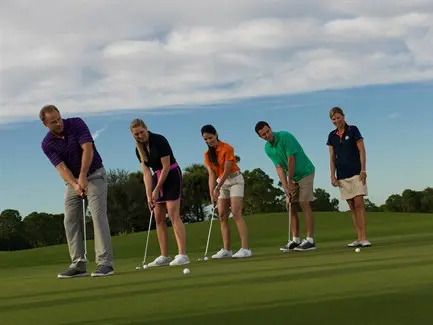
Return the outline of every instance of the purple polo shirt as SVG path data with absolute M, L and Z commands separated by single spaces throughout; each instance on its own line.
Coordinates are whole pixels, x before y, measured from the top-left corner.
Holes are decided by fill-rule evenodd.
M 63 161 L 65 164 L 76 178 L 78 178 L 81 170 L 82 153 L 83 151 L 81 145 L 88 142 L 92 142 L 94 152 L 92 162 L 90 166 L 88 175 L 103 166 L 101 157 L 96 149 L 92 136 L 85 122 L 80 118 L 69 118 L 65 119 L 62 119 L 64 123 L 64 139 L 55 137 L 51 132 L 48 132 L 42 142 L 41 148 L 54 167 Z

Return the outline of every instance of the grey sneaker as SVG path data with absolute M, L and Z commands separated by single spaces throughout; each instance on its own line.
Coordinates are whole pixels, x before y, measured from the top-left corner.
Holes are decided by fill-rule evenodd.
M 288 252 L 295 249 L 297 247 L 301 245 L 301 243 L 296 243 L 296 242 L 292 240 L 286 245 L 281 247 L 280 250 L 280 251 L 284 252 Z
M 316 248 L 315 242 L 313 243 L 309 242 L 308 240 L 304 239 L 300 245 L 293 250 L 298 251 L 304 251 L 315 250 Z
M 86 271 L 86 267 L 84 262 L 78 262 L 76 266 L 69 266 L 66 270 L 61 273 L 60 273 L 56 276 L 60 279 L 70 278 L 79 277 L 85 276 L 87 274 Z
M 91 274 L 92 277 L 98 277 L 109 276 L 114 274 L 114 270 L 113 267 L 104 265 L 98 265 L 96 271 Z

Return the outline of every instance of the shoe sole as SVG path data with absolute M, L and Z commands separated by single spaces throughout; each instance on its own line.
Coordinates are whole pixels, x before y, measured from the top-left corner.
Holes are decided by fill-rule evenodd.
M 83 273 L 81 274 L 73 275 L 73 276 L 57 275 L 57 278 L 60 279 L 67 279 L 81 277 L 87 276 L 87 273 Z
M 304 249 L 300 248 L 296 248 L 293 250 L 298 251 L 307 251 L 316 250 L 316 247 L 313 247 L 311 248 Z
M 291 249 L 289 249 L 281 250 L 282 253 L 287 253 L 295 250 L 295 248 Z
M 96 273 L 92 273 L 91 276 L 94 277 L 102 277 L 114 275 L 114 271 L 111 271 L 111 272 L 104 274 Z
M 233 256 L 232 259 L 240 259 L 249 258 L 253 256 L 251 255 L 249 256 L 245 256 L 237 257 Z
M 210 258 L 215 259 L 226 259 L 231 258 L 234 256 L 229 256 L 217 257 L 213 257 L 213 256 Z
M 150 268 L 153 267 L 158 267 L 169 266 L 169 263 L 165 263 L 167 264 L 163 264 L 151 265 L 148 264 L 147 266 Z
M 190 264 L 190 261 L 186 262 L 178 264 L 177 263 L 175 264 L 171 264 L 168 266 L 180 266 Z

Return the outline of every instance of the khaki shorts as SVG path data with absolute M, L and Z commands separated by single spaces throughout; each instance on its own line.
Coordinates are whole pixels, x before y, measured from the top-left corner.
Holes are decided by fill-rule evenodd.
M 315 172 L 314 172 L 309 175 L 303 178 L 296 182 L 294 182 L 294 186 L 293 195 L 291 202 L 293 203 L 300 202 L 310 202 L 315 200 L 314 191 L 314 180 Z M 288 202 L 288 198 L 286 195 L 286 203 Z
M 359 175 L 352 176 L 354 177 L 339 180 L 339 188 L 342 201 L 343 200 L 347 200 L 352 199 L 357 196 L 367 196 L 368 192 L 367 185 L 364 185 L 361 180 L 360 175 Z
M 220 194 L 219 199 L 229 199 L 233 197 L 239 197 L 243 198 L 244 196 L 244 180 L 243 175 L 239 172 L 235 172 L 228 177 L 222 186 L 220 190 Z

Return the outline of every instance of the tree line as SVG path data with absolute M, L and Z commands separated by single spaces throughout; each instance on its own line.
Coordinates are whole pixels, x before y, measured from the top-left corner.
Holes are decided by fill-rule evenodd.
M 121 169 L 107 170 L 108 194 L 107 200 L 108 208 L 108 217 L 112 235 L 122 235 L 147 230 L 150 214 L 147 203 L 142 171 L 131 172 Z M 67 243 L 63 225 L 64 214 L 52 214 L 44 212 L 33 212 L 23 218 L 17 209 L 4 209 L 0 215 L 0 250 L 20 250 Z M 245 182 L 244 215 L 250 215 L 268 213 L 276 213 L 285 211 L 285 196 L 280 182 L 276 187 L 272 178 L 259 168 L 243 171 Z M 181 215 L 185 223 L 201 222 L 210 217 L 210 202 L 207 170 L 203 164 L 193 164 L 186 167 L 183 173 L 183 197 L 181 207 Z M 433 212 L 433 188 L 427 188 L 422 191 L 404 190 L 402 194 L 392 194 L 382 206 L 376 206 L 371 200 L 366 199 L 366 210 L 372 212 Z M 312 204 L 313 211 L 339 211 L 339 200 L 330 196 L 325 189 L 317 188 L 315 192 L 316 199 Z M 93 239 L 93 228 L 90 210 L 86 217 L 86 227 L 88 239 Z M 169 227 L 171 223 L 167 217 L 166 221 Z M 154 223 L 152 229 L 156 228 Z

